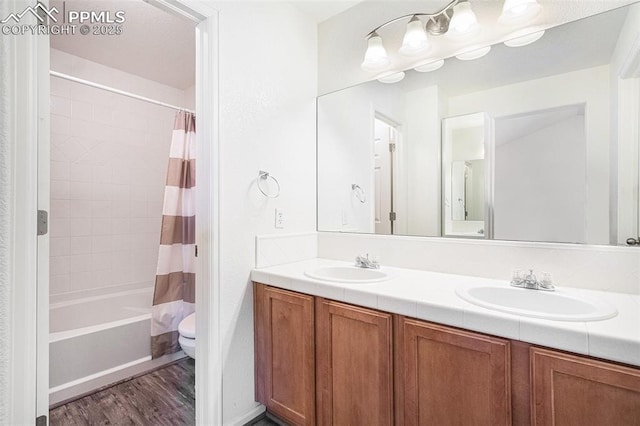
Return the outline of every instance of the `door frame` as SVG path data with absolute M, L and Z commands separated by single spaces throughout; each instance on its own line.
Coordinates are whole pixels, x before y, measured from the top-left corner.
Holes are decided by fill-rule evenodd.
M 49 169 L 46 163 L 49 158 L 49 39 L 26 36 L 22 39 L 16 38 L 16 58 L 12 65 L 15 76 L 14 92 L 21 93 L 13 111 L 16 141 L 21 146 L 14 161 L 16 187 L 13 262 L 15 279 L 11 283 L 12 299 L 9 364 L 13 370 L 10 388 L 8 420 L 10 424 L 31 424 L 37 416 L 48 415 L 48 339 L 49 293 L 48 236 L 36 237 L 36 209 L 49 210 Z M 196 424 L 222 424 L 222 352 L 219 314 L 220 310 L 219 189 L 219 163 L 218 42 L 219 12 L 212 7 L 197 0 L 150 0 L 157 6 L 188 17 L 197 22 L 196 33 L 196 115 L 210 118 L 199 122 L 196 139 L 198 163 L 197 174 L 198 187 L 197 208 L 198 221 L 197 238 L 199 254 L 196 264 L 196 281 L 197 338 L 196 357 L 200 359 L 196 366 L 196 391 L 197 399 L 208 403 L 196 404 Z M 13 0 L 16 9 L 26 2 Z M 39 162 L 45 166 L 39 170 Z

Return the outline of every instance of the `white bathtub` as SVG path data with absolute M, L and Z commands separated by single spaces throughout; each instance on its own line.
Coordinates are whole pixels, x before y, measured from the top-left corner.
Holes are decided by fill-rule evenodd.
M 150 324 L 153 287 L 50 304 L 50 338 L 49 342 L 50 388 L 50 402 L 52 406 L 99 388 L 135 375 L 184 356 L 182 352 L 151 361 L 150 350 Z

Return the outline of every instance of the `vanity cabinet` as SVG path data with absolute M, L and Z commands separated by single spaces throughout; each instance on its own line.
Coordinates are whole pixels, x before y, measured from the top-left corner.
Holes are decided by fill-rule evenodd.
M 315 425 L 315 356 L 314 319 L 314 297 L 263 285 L 257 283 L 254 287 L 255 350 L 256 399 L 266 406 L 268 410 L 285 421 L 295 425 Z
M 575 425 L 640 426 L 640 369 L 539 347 L 523 342 L 499 338 L 272 287 L 255 283 L 256 398 L 272 413 L 292 425 L 507 425 L 528 426 Z
M 430 424 L 439 425 L 451 424 L 466 425 L 511 425 L 511 414 L 510 341 L 438 325 L 422 321 L 399 317 L 396 332 L 397 376 L 396 380 L 397 424 L 409 426 Z
M 393 359 L 392 336 L 392 315 L 390 314 L 316 297 L 316 347 L 317 365 L 316 369 L 318 425 L 393 425 Z
M 592 359 L 539 348 L 531 347 L 532 405 L 532 424 L 537 425 L 640 425 L 640 370 Z

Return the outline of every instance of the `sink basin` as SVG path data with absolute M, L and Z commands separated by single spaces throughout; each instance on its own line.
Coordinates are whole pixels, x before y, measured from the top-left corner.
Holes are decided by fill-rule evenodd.
M 366 283 L 379 282 L 387 280 L 390 278 L 388 273 L 379 269 L 366 269 L 353 266 L 329 266 L 325 267 L 320 267 L 309 271 L 305 271 L 305 275 L 311 278 L 321 280 L 346 283 Z
M 469 285 L 456 288 L 457 295 L 468 302 L 485 308 L 517 315 L 551 320 L 572 321 L 592 321 L 608 319 L 617 315 L 617 309 L 613 306 L 602 301 L 568 293 L 562 290 L 551 292 L 496 285 Z

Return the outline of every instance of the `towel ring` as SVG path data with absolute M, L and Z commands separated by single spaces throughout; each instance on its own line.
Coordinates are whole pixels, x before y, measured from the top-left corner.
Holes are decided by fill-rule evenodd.
M 268 198 L 277 198 L 280 194 L 280 185 L 277 179 L 268 172 L 264 171 L 259 171 L 258 176 L 256 179 L 256 183 L 261 193 Z M 269 179 L 269 178 L 273 180 L 277 186 L 277 190 L 275 194 L 271 194 L 262 187 L 261 182 Z
M 365 203 L 366 201 L 366 195 L 364 191 L 360 186 L 356 184 L 352 184 L 351 186 L 353 192 L 355 196 L 361 203 Z

